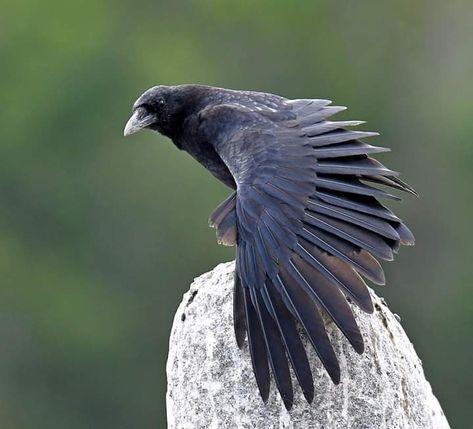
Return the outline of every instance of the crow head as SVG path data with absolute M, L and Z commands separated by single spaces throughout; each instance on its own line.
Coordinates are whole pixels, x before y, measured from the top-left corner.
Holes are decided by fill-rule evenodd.
M 182 95 L 179 87 L 160 86 L 156 86 L 147 90 L 138 98 L 133 107 L 133 112 L 125 127 L 124 132 L 125 136 L 132 134 L 144 128 L 151 129 L 167 136 L 171 135 L 174 128 L 182 121 L 184 114 Z

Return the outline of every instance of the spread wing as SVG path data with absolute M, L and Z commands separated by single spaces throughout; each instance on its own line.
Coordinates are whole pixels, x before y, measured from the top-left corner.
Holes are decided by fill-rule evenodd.
M 331 122 L 326 119 L 343 108 L 329 106 L 325 100 L 295 100 L 286 102 L 284 109 L 258 109 L 242 106 L 223 105 L 202 114 L 204 127 L 207 119 L 224 125 L 212 130 L 211 142 L 231 172 L 237 185 L 237 191 L 219 206 L 211 216 L 210 222 L 216 229 L 220 242 L 237 245 L 237 254 L 234 293 L 234 324 L 237 343 L 241 348 L 247 336 L 255 376 L 263 401 L 269 397 L 270 370 L 286 407 L 292 407 L 293 397 L 289 361 L 307 400 L 311 402 L 314 395 L 313 380 L 306 353 L 297 330 L 297 323 L 302 327 L 334 383 L 340 382 L 340 367 L 323 323 L 322 313 L 328 314 L 358 353 L 364 352 L 363 340 L 347 299 L 370 314 L 374 309 L 363 277 L 377 284 L 384 284 L 384 273 L 377 259 L 391 260 L 401 244 L 413 245 L 414 239 L 410 231 L 395 214 L 379 202 L 378 198 L 399 199 L 386 191 L 370 185 L 374 183 L 414 193 L 413 189 L 399 179 L 397 173 L 388 169 L 368 155 L 388 150 L 359 141 L 376 134 L 346 129 L 361 124 L 355 121 Z

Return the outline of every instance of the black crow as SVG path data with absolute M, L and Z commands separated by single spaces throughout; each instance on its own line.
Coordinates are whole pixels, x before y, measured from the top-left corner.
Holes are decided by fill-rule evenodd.
M 386 190 L 372 185 L 382 185 L 415 194 L 414 189 L 399 179 L 399 174 L 387 168 L 369 155 L 389 150 L 360 141 L 378 133 L 349 130 L 363 121 L 329 121 L 330 117 L 346 108 L 330 105 L 330 101 L 319 99 L 290 99 L 267 93 L 232 90 L 199 85 L 155 86 L 140 96 L 133 106 L 133 113 L 125 128 L 126 136 L 146 127 L 169 137 L 178 148 L 186 151 L 234 192 L 211 213 L 209 224 L 217 230 L 218 241 L 226 245 L 236 245 L 236 267 L 234 289 L 234 327 L 237 344 L 241 349 L 247 336 L 255 378 L 263 401 L 268 399 L 270 384 L 270 368 L 286 409 L 293 405 L 293 390 L 289 367 L 289 361 L 308 403 L 314 398 L 313 379 L 306 353 L 297 330 L 298 324 L 302 327 L 333 382 L 340 383 L 340 368 L 322 319 L 322 313 L 327 313 L 359 354 L 364 350 L 363 340 L 347 299 L 368 313 L 373 313 L 373 305 L 363 277 L 377 284 L 385 284 L 384 273 L 377 259 L 391 260 L 401 245 L 414 245 L 414 237 L 399 217 L 379 202 L 378 198 L 401 199 Z

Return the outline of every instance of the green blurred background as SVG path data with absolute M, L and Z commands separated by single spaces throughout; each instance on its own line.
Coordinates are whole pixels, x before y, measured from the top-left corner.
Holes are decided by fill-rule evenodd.
M 156 84 L 202 83 L 233 88 L 268 91 L 294 98 L 328 98 L 351 109 L 340 117 L 368 120 L 367 128 L 382 132 L 376 143 L 392 147 L 393 152 L 380 157 L 420 191 L 421 199 L 409 197 L 395 208 L 417 234 L 417 247 L 404 248 L 395 262 L 385 264 L 389 287 L 377 290 L 397 313 L 423 361 L 425 371 L 453 427 L 471 427 L 473 295 L 473 255 L 471 221 L 473 214 L 473 6 L 470 0 L 377 1 L 205 1 L 183 2 L 87 0 L 80 2 L 21 0 L 2 5 L 0 17 L 0 154 L 2 161 L 0 180 L 0 427 L 7 429 L 40 428 L 165 428 L 165 365 L 168 337 L 175 308 L 194 277 L 233 257 L 233 250 L 216 246 L 214 232 L 207 227 L 208 214 L 229 192 L 188 156 L 177 151 L 166 139 L 144 132 L 125 140 L 121 135 L 133 102 L 142 91 Z

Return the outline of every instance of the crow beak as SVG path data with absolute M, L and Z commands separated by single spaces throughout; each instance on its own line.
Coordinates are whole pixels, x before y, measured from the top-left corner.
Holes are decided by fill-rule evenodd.
M 146 109 L 142 107 L 137 107 L 134 111 L 132 115 L 126 124 L 124 131 L 124 136 L 127 136 L 133 134 L 142 129 L 152 124 L 155 120 L 154 115 L 149 113 Z

